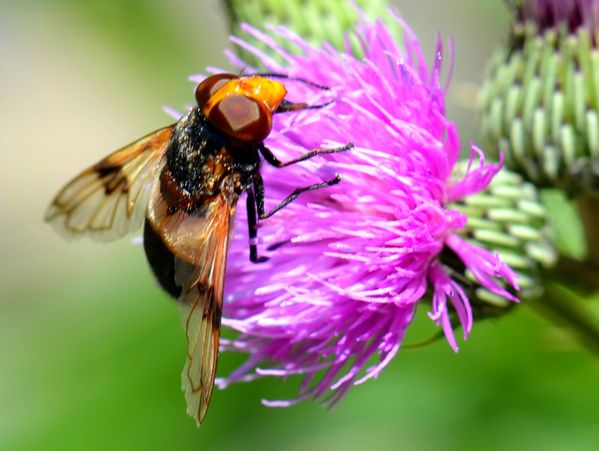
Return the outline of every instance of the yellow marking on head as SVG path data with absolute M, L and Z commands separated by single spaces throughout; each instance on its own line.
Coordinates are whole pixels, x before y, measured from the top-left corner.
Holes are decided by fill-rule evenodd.
M 224 98 L 235 95 L 243 95 L 261 102 L 266 106 L 268 110 L 272 113 L 276 110 L 284 98 L 287 92 L 283 84 L 260 76 L 247 76 L 231 80 L 226 83 L 212 95 L 205 105 L 202 111 L 204 115 L 209 116 L 211 110 Z

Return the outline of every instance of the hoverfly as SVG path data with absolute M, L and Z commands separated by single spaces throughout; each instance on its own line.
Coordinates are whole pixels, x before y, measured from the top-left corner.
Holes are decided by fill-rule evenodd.
M 281 162 L 263 143 L 271 131 L 273 114 L 321 107 L 329 104 L 311 105 L 285 100 L 286 86 L 272 78 L 290 78 L 279 74 L 239 75 L 224 73 L 210 76 L 198 85 L 195 92 L 197 104 L 176 123 L 154 132 L 112 153 L 71 180 L 56 196 L 48 208 L 45 218 L 58 232 L 69 237 L 87 236 L 102 241 L 114 240 L 144 225 L 144 247 L 148 262 L 161 287 L 170 295 L 178 300 L 188 347 L 182 378 L 188 412 L 199 426 L 205 416 L 212 394 L 217 364 L 227 251 L 232 220 L 239 196 L 245 191 L 249 233 L 249 258 L 256 263 L 266 260 L 259 256 L 256 242 L 258 221 L 269 217 L 305 192 L 333 185 L 340 181 L 340 177 L 297 189 L 270 211 L 264 211 L 264 183 L 260 174 L 261 159 L 280 169 L 321 154 L 347 151 L 353 144 L 331 149 L 315 149 L 291 161 Z M 329 89 L 301 79 L 290 79 L 323 89 Z

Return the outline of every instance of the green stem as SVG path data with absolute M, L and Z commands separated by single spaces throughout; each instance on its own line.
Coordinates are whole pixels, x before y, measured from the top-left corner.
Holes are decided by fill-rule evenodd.
M 572 287 L 575 291 L 587 296 L 599 291 L 599 267 L 595 261 L 588 258 L 582 261 L 563 256 L 561 256 L 554 267 L 544 270 L 544 278 Z
M 599 198 L 593 195 L 582 195 L 577 200 L 580 219 L 583 225 L 585 234 L 587 249 L 587 259 L 594 264 L 595 268 L 599 266 Z
M 541 298 L 528 300 L 525 303 L 530 306 L 539 313 L 553 321 L 567 327 L 571 331 L 573 336 L 592 353 L 599 357 L 599 322 L 596 317 L 583 300 L 565 288 L 546 279 L 545 284 L 545 293 Z

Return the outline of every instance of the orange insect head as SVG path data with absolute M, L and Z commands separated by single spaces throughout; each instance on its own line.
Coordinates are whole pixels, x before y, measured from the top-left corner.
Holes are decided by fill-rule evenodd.
M 277 109 L 287 93 L 286 89 L 282 83 L 258 76 L 244 76 L 232 79 L 219 86 L 202 107 L 204 115 L 209 116 L 213 107 L 226 97 L 236 95 L 242 95 L 263 103 L 272 114 Z
M 272 116 L 283 100 L 287 92 L 283 84 L 260 76 L 245 76 L 239 77 L 232 74 L 218 74 L 207 78 L 196 88 L 196 100 L 203 113 L 217 129 L 234 141 L 240 143 L 256 143 L 265 139 L 271 131 L 272 125 Z

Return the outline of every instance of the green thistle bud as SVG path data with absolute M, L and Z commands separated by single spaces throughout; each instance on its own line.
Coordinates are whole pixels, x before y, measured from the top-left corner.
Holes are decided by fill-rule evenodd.
M 325 41 L 329 43 L 338 50 L 343 50 L 349 42 L 353 51 L 361 54 L 361 48 L 355 36 L 347 34 L 354 29 L 359 17 L 358 11 L 346 0 L 223 0 L 229 13 L 232 33 L 239 36 L 243 35 L 245 40 L 262 51 L 267 48 L 262 41 L 254 39 L 241 31 L 240 26 L 244 22 L 262 29 L 266 24 L 279 25 L 284 25 L 300 35 L 307 41 L 315 45 L 319 45 Z M 356 3 L 368 18 L 382 18 L 389 17 L 388 9 L 389 5 L 387 0 L 357 0 Z M 400 25 L 392 19 L 385 22 L 390 31 L 399 42 L 401 36 Z M 259 61 L 253 56 L 239 48 L 239 52 L 246 61 L 259 66 Z M 285 41 L 278 42 L 291 51 L 298 50 Z
M 519 275 L 520 292 L 516 295 L 523 299 L 537 297 L 543 293 L 540 283 L 540 270 L 552 266 L 556 260 L 556 255 L 549 238 L 550 230 L 547 221 L 548 215 L 539 198 L 537 188 L 516 173 L 504 169 L 496 175 L 487 189 L 477 194 L 465 197 L 458 202 L 453 203 L 450 207 L 460 211 L 468 216 L 467 226 L 459 232 L 469 241 L 492 252 L 499 252 L 501 259 Z M 483 288 L 474 286 L 475 294 L 473 308 L 478 309 L 478 316 L 496 316 L 513 304 Z M 455 168 L 454 175 L 460 177 L 466 172 L 467 162 L 461 161 Z M 466 271 L 465 277 L 474 284 L 473 276 Z
M 497 53 L 491 63 L 489 75 L 480 94 L 481 128 L 491 150 L 504 152 L 507 166 L 540 186 L 561 188 L 573 193 L 599 190 L 599 32 L 599 0 L 516 0 L 511 2 L 515 14 L 508 46 Z

